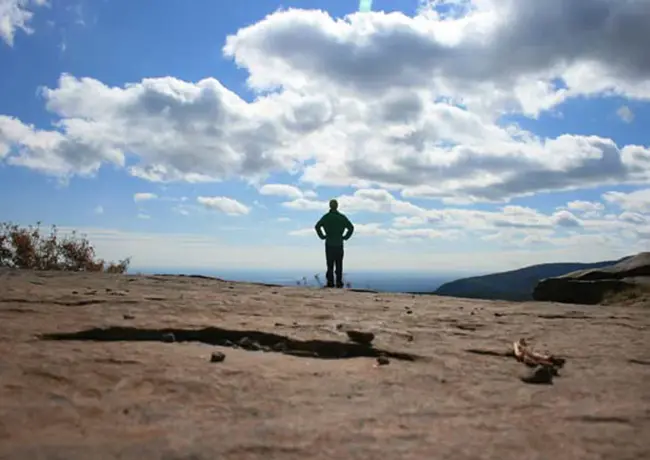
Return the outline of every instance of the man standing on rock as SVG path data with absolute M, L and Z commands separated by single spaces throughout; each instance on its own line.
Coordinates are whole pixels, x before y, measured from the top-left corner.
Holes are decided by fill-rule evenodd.
M 343 271 L 344 241 L 348 240 L 352 235 L 354 231 L 354 226 L 346 216 L 338 211 L 338 204 L 337 200 L 333 199 L 329 201 L 330 211 L 321 217 L 314 227 L 321 240 L 325 240 L 327 271 L 326 275 L 327 283 L 327 287 L 334 287 L 334 270 L 336 275 L 336 288 L 343 288 Z M 343 234 L 347 228 L 347 233 Z

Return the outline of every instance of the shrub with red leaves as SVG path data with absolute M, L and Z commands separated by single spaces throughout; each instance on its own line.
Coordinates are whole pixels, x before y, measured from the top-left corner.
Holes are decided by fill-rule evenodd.
M 116 263 L 107 262 L 102 259 L 96 259 L 95 251 L 91 244 L 84 236 L 78 236 L 75 230 L 68 236 L 61 238 L 58 234 L 57 226 L 52 226 L 49 236 L 41 233 L 40 224 L 26 228 L 10 223 L 1 223 L 0 228 L 0 267 L 7 267 L 25 269 L 46 270 L 83 271 L 115 273 L 121 274 L 126 272 L 130 263 L 129 257 Z

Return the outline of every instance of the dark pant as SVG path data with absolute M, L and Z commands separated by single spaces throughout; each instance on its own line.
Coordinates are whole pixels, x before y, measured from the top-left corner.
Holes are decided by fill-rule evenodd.
M 326 274 L 327 284 L 328 287 L 334 287 L 334 271 L 336 275 L 336 287 L 343 287 L 343 267 L 342 269 L 343 262 L 344 250 L 343 246 L 336 246 L 326 245 L 326 254 L 327 270 Z

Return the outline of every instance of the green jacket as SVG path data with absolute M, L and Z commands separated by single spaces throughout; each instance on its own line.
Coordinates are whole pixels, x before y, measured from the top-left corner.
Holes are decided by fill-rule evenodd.
M 337 211 L 330 210 L 329 212 L 322 216 L 320 220 L 316 223 L 315 228 L 318 235 L 321 239 L 326 241 L 326 245 L 331 246 L 342 246 L 344 241 L 349 239 L 352 235 L 354 231 L 354 226 L 345 215 Z M 347 228 L 347 234 L 343 234 Z

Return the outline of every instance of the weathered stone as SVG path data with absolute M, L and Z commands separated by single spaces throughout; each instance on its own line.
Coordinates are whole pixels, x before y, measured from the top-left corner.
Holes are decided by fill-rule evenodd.
M 599 304 L 605 301 L 608 297 L 638 290 L 650 290 L 650 252 L 646 252 L 625 259 L 618 263 L 607 267 L 577 271 L 558 277 L 544 279 L 538 283 L 533 292 L 533 298 L 538 301 L 551 301 L 565 303 L 588 304 Z
M 376 360 L 378 365 L 380 365 L 381 366 L 390 364 L 390 360 L 385 356 L 379 356 Z
M 529 374 L 525 376 L 521 377 L 521 379 L 524 383 L 533 384 L 553 384 L 553 376 L 557 375 L 557 371 L 551 366 L 538 366 Z
M 211 356 L 210 361 L 214 363 L 222 362 L 224 361 L 226 356 L 224 353 L 217 351 L 213 352 L 212 352 Z

